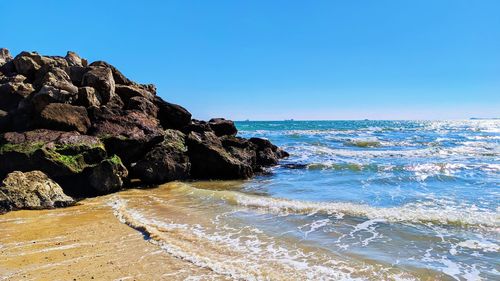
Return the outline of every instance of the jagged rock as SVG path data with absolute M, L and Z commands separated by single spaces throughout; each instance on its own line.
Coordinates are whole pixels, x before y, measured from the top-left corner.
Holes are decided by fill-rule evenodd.
M 35 72 L 41 68 L 41 56 L 39 55 L 35 52 L 22 52 L 13 59 L 13 63 L 15 67 L 16 72 L 25 76 L 34 76 Z
M 93 66 L 82 76 L 82 86 L 88 86 L 92 87 L 96 90 L 97 96 L 101 104 L 105 104 L 110 101 L 115 94 L 115 82 L 110 68 L 104 67 L 97 67 Z
M 35 82 L 35 87 L 39 90 L 43 86 L 50 86 L 55 88 L 69 93 L 72 95 L 76 95 L 78 92 L 78 87 L 72 84 L 71 78 L 69 76 L 65 71 L 59 68 L 52 68 L 46 72 L 46 73 L 42 78 Z
M 261 167 L 257 163 L 257 153 L 256 149 L 257 149 L 256 145 L 246 139 L 239 137 L 232 136 L 228 135 L 221 138 L 222 144 L 226 151 L 230 153 L 231 155 L 252 168 L 254 172 L 260 171 Z
M 16 171 L 11 173 L 4 179 L 0 188 L 0 213 L 13 210 L 24 209 L 42 209 L 69 206 L 75 204 L 75 201 L 70 197 L 65 194 L 60 186 L 41 171 L 22 172 Z
M 47 105 L 41 112 L 40 116 L 41 118 L 40 122 L 42 127 L 50 129 L 66 131 L 71 131 L 75 130 L 81 133 L 86 133 L 91 124 L 88 116 L 85 107 L 69 105 L 70 104 L 53 103 Z
M 220 140 L 213 132 L 206 132 L 202 133 L 190 132 L 186 141 L 188 148 L 188 153 L 191 164 L 191 174 L 194 178 L 207 179 L 228 179 L 249 178 L 254 174 L 251 166 L 234 157 L 224 149 Z
M 90 64 L 90 66 L 92 66 L 103 67 L 111 69 L 114 80 L 116 84 L 129 85 L 133 84 L 133 82 L 132 82 L 127 78 L 116 68 L 112 65 L 106 62 L 102 61 L 96 61 Z
M 147 99 L 142 97 L 137 96 L 129 99 L 128 102 L 127 106 L 126 106 L 128 110 L 137 110 L 145 113 L 156 118 L 158 113 L 158 109 L 152 102 Z
M 88 67 L 74 65 L 67 68 L 66 67 L 66 72 L 67 72 L 71 80 L 71 81 L 74 85 L 79 87 L 82 86 L 83 75 L 91 69 Z
M 142 182 L 152 184 L 157 184 L 175 180 L 185 179 L 189 177 L 190 167 L 189 157 L 186 155 L 187 149 L 185 142 L 185 135 L 179 131 L 175 130 L 166 130 L 165 133 L 164 141 L 156 146 L 144 156 L 141 160 L 134 164 L 131 171 L 134 176 L 142 180 Z
M 155 95 L 154 103 L 158 108 L 158 118 L 162 127 L 165 129 L 177 129 L 179 130 L 186 126 L 190 123 L 191 119 L 191 114 L 184 108 L 182 106 L 166 102 L 159 97 Z
M 100 103 L 96 95 L 95 90 L 94 88 L 90 87 L 80 87 L 78 93 L 78 98 L 77 102 L 79 106 L 80 105 L 87 107 L 95 106 L 96 107 L 100 106 Z
M 12 60 L 13 58 L 10 53 L 8 49 L 2 48 L 0 48 L 0 66 L 1 66 L 8 62 Z
M 200 120 L 192 119 L 190 123 L 184 127 L 183 126 L 182 130 L 185 134 L 189 134 L 190 132 L 194 132 L 201 133 L 211 131 L 213 132 L 208 122 Z
M 225 118 L 214 118 L 210 120 L 209 119 L 209 124 L 210 128 L 214 131 L 217 136 L 233 135 L 237 135 L 237 130 L 235 126 L 233 121 L 224 119 Z

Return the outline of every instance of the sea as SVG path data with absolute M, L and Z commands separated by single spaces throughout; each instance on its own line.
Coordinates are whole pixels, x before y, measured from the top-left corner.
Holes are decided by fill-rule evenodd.
M 114 194 L 107 201 L 118 220 L 142 232 L 145 238 L 166 253 L 213 272 L 212 280 L 218 280 L 217 276 L 237 280 L 500 280 L 500 120 L 420 121 L 242 121 L 236 123 L 240 136 L 266 138 L 290 153 L 290 157 L 252 179 L 239 181 L 174 182 L 152 189 Z

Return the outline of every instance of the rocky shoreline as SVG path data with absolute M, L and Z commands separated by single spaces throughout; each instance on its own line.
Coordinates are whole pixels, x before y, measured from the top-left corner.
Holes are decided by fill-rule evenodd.
M 35 52 L 22 52 L 13 58 L 7 49 L 0 49 L 0 178 L 4 179 L 0 187 L 0 213 L 18 209 L 35 209 L 68 206 L 75 202 L 71 197 L 82 198 L 115 192 L 136 182 L 142 185 L 154 185 L 177 180 L 200 179 L 245 179 L 263 171 L 265 167 L 276 165 L 279 159 L 289 156 L 286 152 L 264 139 L 256 138 L 245 139 L 237 136 L 237 129 L 232 121 L 219 118 L 203 121 L 192 119 L 190 113 L 183 107 L 165 101 L 157 95 L 155 86 L 136 83 L 129 79 L 113 66 L 103 61 L 90 62 L 69 51 L 66 56 L 43 56 Z

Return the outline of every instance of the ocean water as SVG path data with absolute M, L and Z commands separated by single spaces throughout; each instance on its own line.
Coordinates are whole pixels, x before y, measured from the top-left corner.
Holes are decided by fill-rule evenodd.
M 192 276 L 193 280 L 217 280 L 221 278 L 241 280 L 500 280 L 500 120 L 472 120 L 468 121 L 328 121 L 238 122 L 239 135 L 246 137 L 264 137 L 284 148 L 292 155 L 262 175 L 246 181 L 224 181 L 190 182 L 167 184 L 156 189 L 126 192 L 115 195 L 109 201 L 118 219 L 144 233 L 147 240 L 174 256 L 211 270 L 212 276 Z

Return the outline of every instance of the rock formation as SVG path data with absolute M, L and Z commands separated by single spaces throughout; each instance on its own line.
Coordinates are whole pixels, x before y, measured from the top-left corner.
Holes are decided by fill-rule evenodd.
M 241 179 L 250 177 L 268 166 L 275 165 L 288 154 L 265 139 L 253 138 L 249 140 L 237 137 L 237 129 L 232 121 L 217 117 L 207 122 L 192 119 L 190 113 L 183 107 L 163 100 L 156 92 L 156 86 L 136 83 L 129 79 L 113 66 L 103 61 L 89 63 L 73 52 L 68 52 L 66 56 L 43 56 L 35 52 L 22 52 L 13 58 L 7 49 L 0 49 L 0 179 L 15 171 L 26 172 L 40 170 L 62 186 L 66 193 L 73 196 L 83 197 L 109 193 L 122 189 L 131 179 L 137 179 L 146 184 L 158 184 L 170 181 L 186 179 Z

